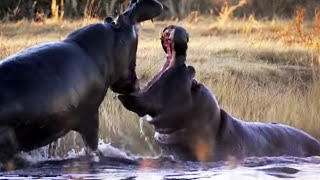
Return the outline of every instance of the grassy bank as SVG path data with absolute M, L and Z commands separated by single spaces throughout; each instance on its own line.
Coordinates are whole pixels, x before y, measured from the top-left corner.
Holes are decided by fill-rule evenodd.
M 190 40 L 188 54 L 188 64 L 194 66 L 196 70 L 196 79 L 210 88 L 218 98 L 221 107 L 237 118 L 251 121 L 274 122 L 282 123 L 302 129 L 320 139 L 320 123 L 319 118 L 320 100 L 320 84 L 318 80 L 319 52 L 320 35 L 312 22 L 298 22 L 300 19 L 290 20 L 258 21 L 253 18 L 223 22 L 215 19 L 200 17 L 195 20 L 189 21 L 171 22 L 167 21 L 154 23 L 148 22 L 142 25 L 140 31 L 137 66 L 137 73 L 144 85 L 160 68 L 164 62 L 165 55 L 160 45 L 159 34 L 166 25 L 173 24 L 183 25 L 190 32 Z M 152 128 L 144 123 L 144 132 L 140 132 L 140 124 L 137 116 L 123 108 L 113 93 L 109 93 L 100 109 L 101 128 L 100 126 L 101 137 L 115 146 L 143 155 L 153 155 L 158 152 L 157 147 L 152 140 Z M 39 24 L 23 21 L 16 23 L 0 24 L 0 59 L 4 58 L 37 43 L 62 40 L 71 31 L 91 22 L 78 21 L 48 22 Z M 61 150 L 71 144 L 81 145 L 70 137 L 64 140 L 72 142 L 60 145 Z

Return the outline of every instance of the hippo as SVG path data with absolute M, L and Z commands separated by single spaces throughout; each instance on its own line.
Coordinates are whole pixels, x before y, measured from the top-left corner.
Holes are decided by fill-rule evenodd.
M 290 156 L 305 157 L 309 156 L 320 155 L 320 142 L 305 132 L 289 126 L 275 123 L 247 122 L 237 119 L 219 107 L 218 102 L 213 93 L 206 87 L 194 79 L 195 73 L 194 67 L 185 65 L 188 39 L 187 32 L 181 27 L 171 26 L 164 30 L 161 40 L 166 53 L 169 58 L 162 69 L 144 89 L 138 92 L 118 96 L 119 100 L 127 109 L 136 113 L 140 116 L 148 115 L 147 121 L 155 127 L 155 139 L 166 153 L 173 155 L 175 158 L 186 161 L 213 161 L 228 160 L 231 158 L 239 160 L 252 156 Z M 186 52 L 178 52 L 175 50 L 183 50 Z
M 138 39 L 138 24 L 143 21 L 152 19 L 162 12 L 163 6 L 156 0 L 132 0 L 127 10 L 118 16 L 114 22 L 112 18 L 107 18 L 104 22 L 89 25 L 74 31 L 62 41 L 37 45 L 29 48 L 0 61 L 0 162 L 5 163 L 11 161 L 19 151 L 27 152 L 46 145 L 65 135 L 72 130 L 80 134 L 89 152 L 97 152 L 99 123 L 98 114 L 98 109 L 104 98 L 109 87 L 116 93 L 125 94 L 137 91 L 139 87 L 135 70 Z

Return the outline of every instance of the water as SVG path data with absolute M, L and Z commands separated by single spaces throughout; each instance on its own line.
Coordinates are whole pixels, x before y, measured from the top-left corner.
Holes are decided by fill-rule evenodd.
M 149 179 L 156 180 L 206 180 L 210 179 L 217 180 L 246 180 L 257 179 L 261 180 L 278 179 L 320 179 L 320 157 L 299 158 L 289 157 L 276 157 L 248 158 L 240 162 L 236 162 L 232 158 L 227 162 L 205 163 L 180 162 L 172 159 L 172 157 L 165 157 L 161 156 L 161 151 L 153 139 L 154 130 L 145 120 L 141 120 L 135 115 L 123 109 L 122 105 L 118 102 L 114 94 L 109 93 L 108 100 L 104 102 L 100 111 L 100 136 L 99 149 L 104 156 L 99 157 L 100 161 L 93 161 L 93 158 L 86 156 L 81 139 L 77 133 L 71 132 L 65 137 L 52 144 L 29 153 L 23 153 L 20 155 L 33 164 L 27 168 L 6 172 L 0 172 L 0 180 L 5 179 L 56 179 L 60 180 L 69 179 L 104 179 L 127 180 L 145 180 Z
M 209 179 L 216 180 L 222 180 L 235 179 L 240 180 L 261 179 L 265 180 L 274 179 L 320 179 L 320 157 L 297 158 L 295 157 L 251 157 L 239 162 L 232 161 L 226 162 L 202 163 L 174 161 L 173 157 L 140 157 L 136 155 L 130 154 L 122 150 L 112 147 L 110 144 L 100 141 L 99 148 L 104 155 L 99 157 L 99 161 L 93 161 L 92 157 L 86 156 L 83 149 L 77 152 L 74 149 L 67 153 L 67 156 L 63 158 L 59 157 L 50 157 L 45 152 L 49 149 L 46 147 L 28 154 L 21 155 L 33 162 L 30 167 L 18 170 L 0 173 L 0 179 L 55 179 L 59 180 L 70 179 L 93 179 L 141 180 L 147 179 L 160 180 L 195 180 L 193 179 L 205 180 Z

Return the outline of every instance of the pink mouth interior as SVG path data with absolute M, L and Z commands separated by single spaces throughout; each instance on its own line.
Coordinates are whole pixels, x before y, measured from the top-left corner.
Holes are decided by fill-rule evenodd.
M 173 29 L 167 29 L 164 33 L 163 37 L 162 37 L 164 40 L 164 46 L 166 47 L 167 51 L 167 58 L 165 63 L 163 67 L 160 71 L 159 73 L 162 72 L 166 71 L 167 69 L 173 65 L 175 59 L 174 58 L 175 53 L 173 49 L 173 38 L 175 30 Z
M 162 68 L 161 69 L 148 84 L 145 89 L 147 90 L 148 89 L 152 86 L 152 84 L 158 80 L 164 72 L 174 65 L 175 61 L 175 52 L 173 48 L 173 41 L 175 29 L 169 28 L 163 32 L 163 33 L 161 38 L 162 42 L 165 47 L 167 51 L 167 57 L 165 62 Z

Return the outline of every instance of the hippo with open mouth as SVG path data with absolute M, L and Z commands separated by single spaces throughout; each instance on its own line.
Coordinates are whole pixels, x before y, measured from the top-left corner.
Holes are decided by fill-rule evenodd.
M 226 160 L 230 157 L 234 157 L 240 159 L 251 156 L 307 156 L 320 155 L 320 145 L 319 141 L 302 131 L 289 126 L 275 123 L 246 122 L 235 118 L 220 108 L 216 99 L 212 92 L 202 84 L 193 79 L 195 74 L 195 69 L 191 66 L 185 66 L 188 37 L 187 33 L 183 28 L 175 26 L 170 26 L 164 30 L 161 41 L 168 58 L 163 68 L 148 85 L 143 91 L 126 95 L 119 95 L 119 99 L 125 107 L 141 116 L 149 115 L 148 122 L 155 127 L 155 139 L 167 153 L 172 154 L 177 158 L 182 160 L 201 161 L 209 161 Z
M 138 39 L 138 23 L 154 18 L 162 12 L 164 6 L 155 0 L 132 0 L 127 10 L 119 16 L 115 22 L 109 17 L 102 23 L 93 24 L 74 31 L 62 41 L 53 43 L 48 43 L 34 46 L 7 58 L 0 62 L 0 162 L 9 162 L 18 151 L 29 151 L 48 144 L 63 136 L 71 130 L 79 132 L 89 150 L 93 152 L 97 150 L 99 122 L 98 117 L 98 109 L 104 98 L 109 87 L 116 93 L 126 94 L 137 91 L 139 88 L 135 70 Z

